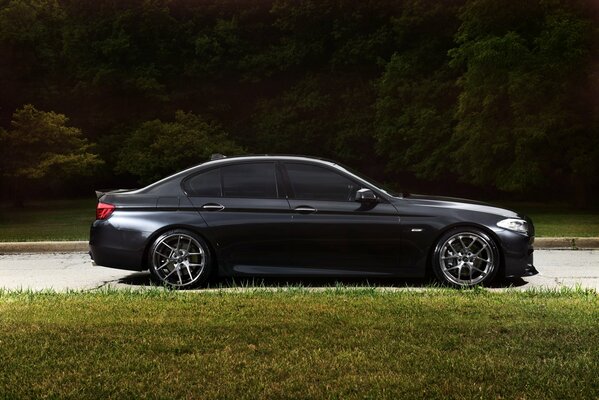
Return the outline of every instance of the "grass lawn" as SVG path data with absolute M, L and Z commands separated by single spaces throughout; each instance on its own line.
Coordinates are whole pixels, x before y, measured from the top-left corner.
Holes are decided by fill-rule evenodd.
M 55 200 L 44 202 L 30 202 L 23 208 L 16 208 L 5 204 L 0 207 L 0 240 L 5 242 L 14 241 L 74 240 L 88 240 L 90 226 L 95 217 L 96 198 L 88 199 L 66 200 Z
M 599 213 L 576 213 L 554 212 L 532 211 L 530 214 L 535 224 L 537 237 L 599 237 Z
M 287 291 L 269 292 L 259 290 L 237 293 L 177 293 L 164 291 L 73 293 L 0 293 L 0 361 L 0 398 L 233 398 L 377 398 L 444 399 L 449 398 L 596 399 L 599 394 L 599 295 L 592 291 L 490 293 L 484 290 L 432 290 L 424 292 L 382 292 L 371 289 L 335 289 L 315 293 L 293 288 Z
M 6 205 L 0 206 L 0 241 L 31 241 L 54 240 L 87 240 L 89 236 L 89 228 L 95 217 L 95 211 L 96 199 L 86 199 L 40 202 L 29 202 L 25 208 L 19 209 Z M 535 224 L 537 237 L 599 237 L 599 211 L 591 212 L 580 211 L 564 206 L 518 203 L 504 205 L 507 207 L 529 215 Z
M 550 205 L 535 203 L 514 203 L 503 205 L 506 207 L 528 215 L 532 219 L 535 226 L 537 237 L 599 237 L 599 210 L 577 210 L 574 206 L 569 207 L 565 205 Z

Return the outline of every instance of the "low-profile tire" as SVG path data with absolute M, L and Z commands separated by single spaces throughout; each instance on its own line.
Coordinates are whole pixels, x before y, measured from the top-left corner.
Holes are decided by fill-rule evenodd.
M 211 275 L 212 265 L 212 260 L 209 248 L 206 242 L 196 234 L 186 230 L 178 229 L 163 233 L 153 243 L 148 254 L 148 261 L 149 269 L 155 282 L 160 285 L 175 289 L 186 289 L 198 287 L 206 282 Z
M 437 278 L 444 283 L 454 287 L 469 287 L 479 285 L 487 285 L 493 281 L 500 267 L 500 254 L 496 243 L 488 234 L 481 230 L 473 227 L 460 227 L 449 231 L 440 237 L 436 244 L 432 258 L 432 267 Z

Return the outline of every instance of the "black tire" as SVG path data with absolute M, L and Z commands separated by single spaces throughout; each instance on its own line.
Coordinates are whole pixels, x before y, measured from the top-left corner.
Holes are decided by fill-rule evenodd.
M 432 268 L 437 278 L 442 282 L 453 287 L 470 287 L 478 285 L 489 285 L 495 278 L 500 268 L 501 262 L 500 253 L 496 242 L 485 232 L 480 229 L 472 227 L 460 227 L 451 230 L 442 235 L 436 243 L 432 257 Z
M 177 229 L 162 233 L 153 243 L 148 253 L 148 264 L 152 277 L 157 284 L 174 289 L 186 289 L 195 288 L 206 283 L 212 273 L 212 258 L 209 247 L 205 240 L 193 232 L 182 229 Z

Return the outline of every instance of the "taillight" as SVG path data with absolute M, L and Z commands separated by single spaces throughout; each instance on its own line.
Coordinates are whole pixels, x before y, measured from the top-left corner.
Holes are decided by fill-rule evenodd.
M 96 219 L 99 220 L 103 220 L 109 218 L 110 216 L 113 212 L 115 208 L 115 206 L 111 204 L 99 202 L 97 205 L 96 212 Z

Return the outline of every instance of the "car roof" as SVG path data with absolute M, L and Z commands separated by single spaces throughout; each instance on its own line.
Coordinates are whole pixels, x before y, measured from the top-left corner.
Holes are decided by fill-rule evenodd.
M 334 166 L 339 164 L 331 160 L 323 158 L 300 155 L 280 155 L 258 154 L 254 154 L 250 155 L 244 155 L 229 157 L 225 157 L 207 161 L 170 176 L 173 177 L 180 174 L 192 172 L 203 169 L 207 167 L 247 161 L 295 161 L 314 162 L 325 165 Z
M 134 191 L 129 193 L 141 193 L 150 191 L 170 182 L 183 178 L 192 173 L 214 166 L 231 164 L 248 161 L 262 161 L 266 160 L 277 161 L 297 161 L 317 163 L 323 165 L 339 167 L 339 164 L 331 160 L 315 157 L 299 155 L 273 155 L 264 154 L 260 155 L 246 155 L 229 157 L 225 157 L 207 161 L 176 173 L 153 183 L 143 188 Z
M 243 160 L 252 160 L 250 161 L 266 159 L 264 158 L 275 160 L 294 160 L 315 161 L 319 161 L 325 163 L 332 164 L 336 164 L 336 162 L 332 160 L 320 157 L 309 156 L 305 155 L 285 154 L 250 154 L 246 155 L 242 155 L 229 157 L 225 156 L 221 158 L 211 160 L 198 165 L 198 166 L 203 165 L 209 164 L 215 162 L 221 162 Z

